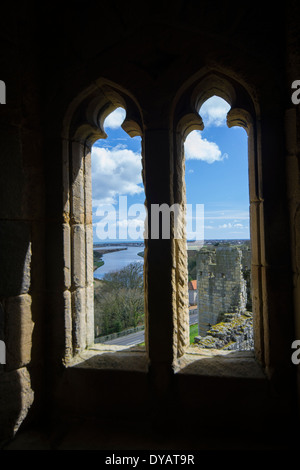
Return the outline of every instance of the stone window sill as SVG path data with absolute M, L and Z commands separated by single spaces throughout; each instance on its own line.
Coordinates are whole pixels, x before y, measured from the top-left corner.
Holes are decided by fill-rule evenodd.
M 259 379 L 267 379 L 263 370 L 255 358 L 253 351 L 230 351 L 201 349 L 190 347 L 187 351 L 174 365 L 174 373 L 181 375 L 191 375 L 215 377 Z M 77 355 L 68 363 L 68 367 L 89 369 L 129 371 L 148 373 L 149 363 L 146 352 L 144 347 L 117 346 L 101 345 L 97 344 L 84 351 Z
M 112 345 L 96 344 L 78 354 L 68 363 L 68 367 L 83 368 L 107 370 L 111 370 L 130 371 L 148 373 L 148 360 L 144 347 L 134 346 L 118 346 Z
M 266 378 L 262 368 L 256 359 L 253 351 L 230 351 L 211 349 L 198 349 L 190 347 L 184 355 L 180 358 L 178 360 L 175 366 L 175 373 L 180 374 L 221 377 L 264 379 Z

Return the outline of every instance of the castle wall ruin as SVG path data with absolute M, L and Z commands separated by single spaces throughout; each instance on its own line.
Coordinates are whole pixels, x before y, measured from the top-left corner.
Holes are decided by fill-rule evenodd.
M 241 249 L 235 246 L 218 246 L 209 248 L 204 247 L 200 251 L 197 258 L 198 311 L 199 320 L 198 322 L 199 336 L 205 336 L 210 327 L 214 325 L 220 321 L 220 315 L 226 313 L 233 313 L 239 315 L 246 311 L 248 302 L 249 290 L 244 274 L 244 269 L 247 273 L 250 265 L 250 250 L 245 249 Z

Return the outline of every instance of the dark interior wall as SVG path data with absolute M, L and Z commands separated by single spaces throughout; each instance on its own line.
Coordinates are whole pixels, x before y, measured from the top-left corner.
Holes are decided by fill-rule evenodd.
M 300 78 L 299 27 L 300 12 L 296 2 L 278 3 L 266 11 L 254 3 L 243 4 L 187 1 L 161 2 L 156 6 L 151 2 L 124 2 L 97 2 L 91 1 L 57 5 L 53 2 L 22 2 L 6 7 L 1 19 L 0 79 L 6 83 L 8 103 L 0 108 L 0 143 L 1 147 L 0 198 L 0 299 L 4 320 L 0 322 L 1 334 L 7 344 L 7 364 L 0 369 L 0 408 L 3 418 L 1 428 L 4 436 L 12 434 L 31 409 L 32 416 L 39 416 L 49 392 L 51 357 L 54 339 L 63 348 L 63 335 L 51 333 L 51 310 L 62 312 L 64 307 L 55 302 L 50 279 L 58 274 L 49 272 L 50 246 L 61 243 L 60 234 L 50 222 L 62 211 L 63 201 L 60 196 L 63 185 L 60 155 L 60 140 L 64 118 L 71 102 L 92 84 L 97 86 L 104 79 L 117 84 L 131 94 L 142 109 L 144 130 L 168 127 L 175 97 L 210 69 L 225 74 L 243 85 L 259 109 L 266 151 L 264 188 L 269 192 L 270 209 L 266 214 L 270 252 L 266 253 L 267 262 L 272 268 L 265 272 L 265 282 L 271 286 L 271 306 L 282 302 L 287 321 L 283 326 L 285 355 L 282 368 L 290 356 L 289 341 L 300 336 L 299 233 L 299 184 L 300 108 L 290 102 L 290 82 Z M 273 323 L 281 335 L 281 320 Z M 280 291 L 286 293 L 280 298 L 276 294 Z M 276 353 L 276 343 L 270 346 Z M 275 250 L 279 258 L 274 260 Z

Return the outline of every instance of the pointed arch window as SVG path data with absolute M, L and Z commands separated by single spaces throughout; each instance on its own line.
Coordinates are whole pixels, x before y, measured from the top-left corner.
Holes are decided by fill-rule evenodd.
M 226 118 L 231 106 L 223 99 L 217 96 L 212 96 L 203 103 L 199 111 L 204 123 L 204 131 L 193 130 L 185 139 L 185 170 L 187 206 L 194 206 L 201 201 L 204 206 L 203 228 L 204 240 L 196 240 L 193 232 L 189 233 L 187 222 L 188 278 L 197 283 L 197 301 L 198 318 L 195 318 L 194 309 L 190 309 L 190 322 L 193 326 L 192 345 L 196 347 L 224 349 L 253 349 L 253 340 L 251 278 L 250 270 L 246 269 L 247 264 L 251 264 L 251 254 L 249 220 L 249 194 L 248 171 L 247 138 L 246 132 L 241 127 L 227 128 Z M 209 278 L 200 276 L 201 270 L 210 270 Z M 207 251 L 211 252 L 212 260 L 207 257 Z M 190 214 L 186 216 L 195 219 L 195 214 Z M 220 277 L 227 280 L 219 282 Z M 227 269 L 226 276 L 223 271 Z

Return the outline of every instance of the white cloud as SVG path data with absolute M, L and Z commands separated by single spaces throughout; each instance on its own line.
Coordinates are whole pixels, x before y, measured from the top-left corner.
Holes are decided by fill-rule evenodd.
M 213 96 L 206 101 L 202 106 L 199 111 L 204 123 L 205 127 L 214 126 L 218 127 L 226 125 L 226 117 L 229 110 L 230 106 L 226 101 L 219 97 Z
M 225 223 L 221 225 L 219 225 L 219 228 L 232 228 L 232 224 L 230 223 L 227 224 Z
M 108 115 L 104 122 L 104 128 L 108 128 L 115 129 L 121 126 L 126 116 L 126 111 L 122 108 L 118 108 Z
M 221 225 L 219 225 L 219 228 L 248 228 L 242 224 L 238 223 L 225 223 Z
M 105 148 L 93 147 L 92 152 L 92 191 L 93 205 L 116 203 L 116 195 L 135 195 L 143 192 L 141 172 L 141 156 L 128 149 L 123 146 L 116 146 L 111 149 Z
M 230 209 L 226 209 L 224 210 L 210 210 L 205 211 L 205 216 L 211 221 L 220 219 L 223 220 L 231 220 L 234 222 L 232 223 L 237 223 L 242 220 L 249 220 L 249 210 Z
M 217 161 L 221 161 L 228 157 L 228 154 L 223 154 L 216 143 L 207 140 L 202 138 L 200 131 L 192 131 L 187 137 L 185 141 L 185 155 L 187 160 L 199 160 L 204 161 L 210 164 Z

